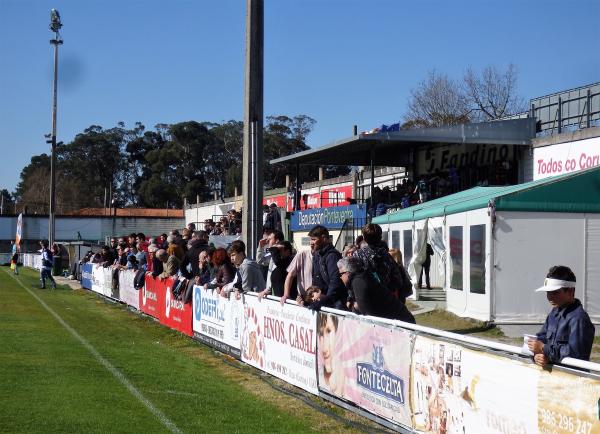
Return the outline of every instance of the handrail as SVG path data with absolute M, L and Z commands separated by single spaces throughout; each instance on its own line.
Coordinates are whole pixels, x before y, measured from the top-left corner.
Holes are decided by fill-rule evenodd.
M 364 318 L 373 322 L 381 323 L 426 333 L 437 336 L 458 341 L 462 343 L 475 345 L 491 349 L 502 351 L 521 356 L 531 356 L 521 347 L 520 347 L 468 336 L 424 326 L 393 320 L 371 316 L 361 316 Z M 564 358 L 560 364 L 566 366 L 593 371 L 600 373 L 600 364 L 598 363 L 569 358 Z M 358 318 L 358 315 L 348 312 L 340 311 L 335 309 L 324 307 L 322 311 L 333 313 L 342 316 L 353 315 Z

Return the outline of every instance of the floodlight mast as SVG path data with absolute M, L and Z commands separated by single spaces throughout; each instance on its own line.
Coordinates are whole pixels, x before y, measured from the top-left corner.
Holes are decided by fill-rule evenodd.
M 52 144 L 51 145 L 50 190 L 49 221 L 49 232 L 48 237 L 50 245 L 55 241 L 55 211 L 56 193 L 55 176 L 57 138 L 56 134 L 57 104 L 57 89 L 58 67 L 58 46 L 64 43 L 60 36 L 59 31 L 62 27 L 62 25 L 59 12 L 55 9 L 51 9 L 50 17 L 51 22 L 49 27 L 51 31 L 55 33 L 55 37 L 49 41 L 54 47 L 54 68 L 53 91 L 52 129 L 51 139 L 46 141 Z

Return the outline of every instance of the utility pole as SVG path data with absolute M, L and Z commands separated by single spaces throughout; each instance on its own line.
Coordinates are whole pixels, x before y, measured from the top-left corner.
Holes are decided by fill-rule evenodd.
M 51 152 L 50 181 L 50 194 L 49 217 L 49 233 L 48 238 L 51 246 L 54 241 L 55 235 L 56 187 L 55 183 L 56 171 L 56 158 L 57 138 L 56 134 L 57 102 L 58 57 L 58 48 L 63 42 L 60 38 L 59 30 L 62 26 L 59 13 L 56 9 L 51 9 L 51 17 L 50 30 L 55 33 L 55 38 L 49 41 L 54 47 L 54 68 L 53 91 L 52 129 L 50 142 L 52 147 Z
M 245 74 L 244 109 L 243 154 L 243 211 L 242 218 L 243 236 L 246 246 L 247 254 L 250 258 L 254 258 L 259 239 L 262 235 L 263 163 L 263 78 L 264 62 L 263 58 L 264 36 L 264 0 L 247 0 L 246 29 L 246 51 Z

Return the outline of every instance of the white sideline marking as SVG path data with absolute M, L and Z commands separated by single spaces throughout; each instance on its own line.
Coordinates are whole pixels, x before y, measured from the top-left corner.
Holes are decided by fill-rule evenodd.
M 182 433 L 173 422 L 169 419 L 136 389 L 124 375 L 95 349 L 92 345 L 67 323 L 41 299 L 32 291 L 28 288 L 16 277 L 4 270 L 8 275 L 18 282 L 20 286 L 26 290 L 31 295 L 77 340 L 117 379 L 127 388 L 132 395 L 133 395 L 172 432 L 177 434 Z

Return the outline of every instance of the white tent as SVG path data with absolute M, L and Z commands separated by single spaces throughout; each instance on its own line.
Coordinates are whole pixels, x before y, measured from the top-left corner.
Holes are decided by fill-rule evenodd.
M 460 316 L 499 323 L 542 323 L 550 308 L 544 294 L 533 291 L 542 284 L 550 266 L 568 265 L 577 276 L 576 297 L 580 299 L 595 324 L 600 322 L 600 168 L 594 169 L 514 186 L 502 187 L 478 187 L 375 218 L 373 222 L 381 225 L 388 231 L 389 245 L 403 252 L 406 264 L 413 257 L 409 270 L 418 277 L 420 256 L 426 238 L 436 253 L 431 269 L 432 279 L 441 279 L 447 298 L 447 309 Z

